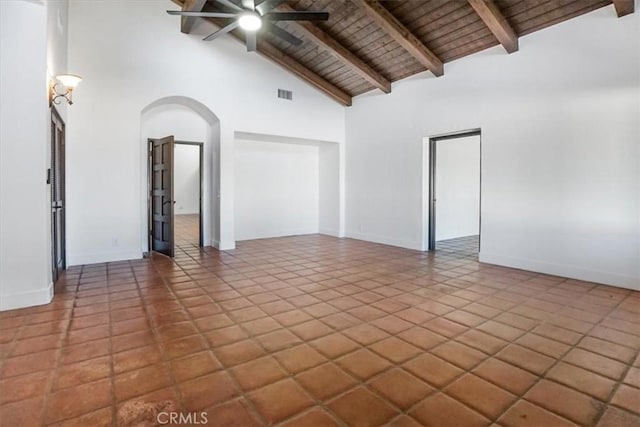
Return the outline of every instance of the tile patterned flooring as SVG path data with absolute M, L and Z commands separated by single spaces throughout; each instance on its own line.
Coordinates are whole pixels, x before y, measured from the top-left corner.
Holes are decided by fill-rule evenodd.
M 56 286 L 56 296 L 50 305 L 0 313 L 0 426 L 62 425 L 67 426 L 137 425 L 126 413 L 137 405 L 156 402 L 186 413 L 207 411 L 208 425 L 246 426 L 271 425 L 294 426 L 486 426 L 639 426 L 640 418 L 640 294 L 622 289 L 478 263 L 473 255 L 444 250 L 425 253 L 347 239 L 314 235 L 240 242 L 236 251 L 222 252 L 181 242 L 173 260 L 160 256 L 139 260 L 69 268 Z
M 454 253 L 459 256 L 471 257 L 477 261 L 480 244 L 480 235 L 474 235 L 470 236 L 438 241 L 436 243 L 436 250 L 442 253 Z
M 199 221 L 199 214 L 176 214 L 174 217 L 175 243 L 178 247 L 186 245 L 198 245 L 199 243 L 200 228 Z

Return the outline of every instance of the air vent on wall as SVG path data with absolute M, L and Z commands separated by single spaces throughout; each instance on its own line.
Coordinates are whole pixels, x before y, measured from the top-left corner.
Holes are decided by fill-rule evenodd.
M 282 89 L 278 89 L 278 98 L 289 100 L 292 100 L 292 91 Z

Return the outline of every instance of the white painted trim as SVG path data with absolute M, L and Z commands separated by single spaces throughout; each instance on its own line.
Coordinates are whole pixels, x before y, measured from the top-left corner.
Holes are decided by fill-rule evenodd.
M 418 241 L 410 241 L 397 239 L 384 236 L 362 233 L 352 232 L 346 231 L 346 237 L 349 238 L 383 244 L 393 246 L 409 249 L 420 251 L 422 250 L 422 242 Z
M 529 259 L 496 254 L 489 254 L 481 252 L 479 255 L 479 261 L 485 263 L 521 269 L 536 272 L 569 278 L 597 283 L 634 290 L 640 290 L 640 277 L 627 276 L 612 272 L 586 269 L 577 266 L 557 264 L 539 260 Z
M 53 297 L 53 283 L 50 283 L 48 287 L 36 290 L 29 291 L 0 296 L 0 311 L 10 310 L 34 306 L 42 305 L 50 303 Z
M 137 259 L 141 259 L 143 255 L 142 251 L 138 249 L 133 249 L 126 251 L 95 253 L 85 253 L 69 257 L 68 264 L 70 266 L 74 266 L 91 264 L 120 261 Z

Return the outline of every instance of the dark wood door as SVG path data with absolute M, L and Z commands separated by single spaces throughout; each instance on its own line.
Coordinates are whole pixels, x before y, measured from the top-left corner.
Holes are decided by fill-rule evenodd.
M 51 185 L 52 256 L 53 263 L 52 268 L 52 274 L 53 282 L 56 282 L 60 274 L 66 267 L 65 223 L 65 125 L 56 110 L 51 108 L 51 168 L 49 174 L 49 181 Z
M 152 250 L 173 257 L 174 253 L 174 204 L 173 179 L 174 136 L 170 136 L 160 139 L 149 139 L 150 159 L 150 178 L 151 190 L 150 199 L 151 207 L 150 230 Z

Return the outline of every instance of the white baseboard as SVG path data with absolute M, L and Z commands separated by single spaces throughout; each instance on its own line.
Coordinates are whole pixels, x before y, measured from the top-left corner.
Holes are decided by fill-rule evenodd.
M 349 238 L 383 244 L 393 246 L 409 249 L 421 251 L 422 249 L 422 242 L 418 241 L 410 241 L 391 238 L 389 237 L 363 233 L 347 231 L 344 235 Z
M 68 258 L 68 265 L 71 266 L 83 265 L 100 263 L 122 261 L 126 260 L 141 259 L 142 257 L 142 250 L 129 250 L 127 251 L 114 252 L 94 253 L 70 254 Z
M 640 277 L 629 276 L 611 272 L 587 269 L 582 267 L 552 263 L 545 261 L 521 258 L 496 254 L 488 254 L 484 252 L 480 252 L 479 257 L 479 261 L 485 263 L 515 268 L 563 277 L 608 285 L 634 290 L 640 290 Z
M 273 238 L 295 236 L 307 235 L 314 234 L 318 234 L 318 229 L 285 229 L 283 230 L 279 230 L 263 232 L 248 235 L 244 235 L 236 236 L 236 241 L 253 240 L 260 239 Z
M 339 231 L 340 230 L 329 228 L 320 228 L 319 230 L 319 234 L 321 234 L 336 237 L 341 237 Z
M 53 282 L 48 287 L 36 290 L 5 295 L 0 295 L 0 311 L 4 311 L 34 306 L 42 305 L 50 303 L 53 297 Z

